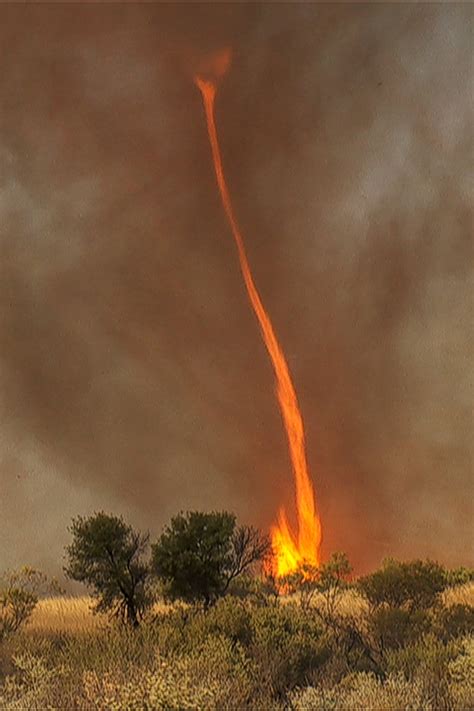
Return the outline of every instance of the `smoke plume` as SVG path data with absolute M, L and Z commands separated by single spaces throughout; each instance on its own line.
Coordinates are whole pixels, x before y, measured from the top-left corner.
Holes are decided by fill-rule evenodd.
M 69 517 L 102 508 L 119 513 L 155 534 L 176 510 L 228 508 L 242 519 L 268 528 L 284 496 L 291 503 L 292 483 L 284 433 L 274 400 L 272 372 L 246 299 L 212 173 L 199 95 L 190 79 L 191 63 L 224 46 L 233 46 L 233 66 L 221 84 L 216 107 L 224 165 L 256 280 L 288 357 L 306 426 L 308 460 L 317 482 L 324 533 L 323 551 L 345 550 L 361 571 L 387 556 L 432 556 L 453 564 L 470 562 L 472 523 L 472 188 L 469 160 L 472 153 L 472 6 L 411 4 L 192 4 L 186 5 L 5 5 L 0 8 L 0 35 L 3 58 L 0 79 L 0 375 L 1 567 L 26 563 L 59 568 Z

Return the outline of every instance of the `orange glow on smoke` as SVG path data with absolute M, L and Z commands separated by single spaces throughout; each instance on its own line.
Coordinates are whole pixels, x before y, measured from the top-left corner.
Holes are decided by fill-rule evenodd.
M 225 49 L 200 59 L 197 63 L 197 75 L 201 78 L 208 78 L 215 81 L 225 75 L 230 65 L 232 53 L 230 48 L 225 48 Z
M 209 60 L 203 71 L 195 77 L 195 82 L 202 94 L 214 167 L 218 186 L 223 205 L 237 248 L 241 270 L 250 302 L 258 321 L 263 339 L 274 369 L 276 380 L 276 392 L 288 440 L 290 457 L 295 481 L 298 531 L 296 536 L 290 528 L 284 506 L 280 509 L 277 523 L 270 528 L 274 555 L 274 573 L 279 577 L 295 570 L 302 561 L 317 567 L 320 561 L 321 525 L 316 505 L 314 490 L 308 471 L 305 449 L 304 428 L 296 394 L 285 357 L 255 284 L 247 257 L 242 235 L 235 216 L 223 169 L 214 115 L 214 104 L 216 92 L 216 78 L 222 76 L 230 62 L 230 52 L 226 51 Z

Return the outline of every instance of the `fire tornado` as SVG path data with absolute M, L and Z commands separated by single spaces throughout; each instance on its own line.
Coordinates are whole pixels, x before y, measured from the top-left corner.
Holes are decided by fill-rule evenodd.
M 316 505 L 314 489 L 308 470 L 305 448 L 304 426 L 288 365 L 269 316 L 262 302 L 250 268 L 242 235 L 233 208 L 224 173 L 214 113 L 217 79 L 225 73 L 230 61 L 230 51 L 224 51 L 207 62 L 204 72 L 195 76 L 195 82 L 202 95 L 215 174 L 222 202 L 237 248 L 240 267 L 250 303 L 260 326 L 261 333 L 274 370 L 276 381 L 276 393 L 288 441 L 290 458 L 294 477 L 297 520 L 297 535 L 292 531 L 285 508 L 280 508 L 277 523 L 270 528 L 274 555 L 274 573 L 279 577 L 295 570 L 299 564 L 304 562 L 317 567 L 320 561 L 321 525 Z

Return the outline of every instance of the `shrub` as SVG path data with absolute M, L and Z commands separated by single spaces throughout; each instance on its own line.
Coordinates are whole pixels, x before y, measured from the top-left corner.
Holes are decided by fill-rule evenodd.
M 378 678 L 373 673 L 361 672 L 347 676 L 338 684 L 329 688 L 319 687 L 310 687 L 294 692 L 291 697 L 292 708 L 296 711 L 347 711 L 419 711 L 422 707 L 422 692 L 419 686 L 406 681 L 403 677 L 399 676 L 390 677 L 384 681 Z
M 305 610 L 309 609 L 318 590 L 319 575 L 320 569 L 302 562 L 293 572 L 281 577 L 278 582 L 281 590 L 290 595 L 294 595 L 297 599 L 301 608 Z
M 291 603 L 283 606 L 263 607 L 255 610 L 252 616 L 253 638 L 250 655 L 255 661 L 259 669 L 261 684 L 280 697 L 293 688 L 303 684 L 322 668 L 329 655 L 329 650 L 320 626 L 312 614 L 308 614 Z
M 432 634 L 428 634 L 419 640 L 387 655 L 387 669 L 389 673 L 401 673 L 407 680 L 416 681 L 421 685 L 424 699 L 429 699 L 435 709 L 443 709 L 452 707 L 450 684 L 451 679 L 449 665 L 462 651 L 459 643 L 453 643 L 445 644 Z
M 318 585 L 318 589 L 321 594 L 323 604 L 317 608 L 320 615 L 328 625 L 334 627 L 338 615 L 343 592 L 349 587 L 349 580 L 352 570 L 351 565 L 345 553 L 335 552 L 327 562 L 322 565 L 319 572 Z
M 84 674 L 84 693 L 89 705 L 104 711 L 121 711 L 125 709 L 162 709 L 168 711 L 176 711 L 206 708 L 214 708 L 219 694 L 218 681 L 197 675 L 188 659 L 166 659 L 158 656 L 151 669 L 129 670 L 125 673 L 111 669 L 104 674 L 91 671 Z
M 278 603 L 279 591 L 275 579 L 270 575 L 259 576 L 244 574 L 231 582 L 228 588 L 228 593 L 234 597 L 247 601 L 252 604 L 258 606 Z
M 369 631 L 374 641 L 376 650 L 383 654 L 386 650 L 393 649 L 399 649 L 421 637 L 430 627 L 430 620 L 428 614 L 422 610 L 409 611 L 402 608 L 386 608 L 382 607 L 372 611 L 368 618 L 368 625 Z
M 317 593 L 319 593 L 323 604 L 318 606 L 317 610 L 326 623 L 330 622 L 336 614 L 341 598 L 342 592 L 347 589 L 352 568 L 347 557 L 344 553 L 337 552 L 332 554 L 329 560 L 317 568 L 306 563 L 302 563 L 295 571 L 279 579 L 280 586 L 286 593 L 293 594 L 298 598 L 300 606 L 304 609 L 309 609 Z
M 282 605 L 254 606 L 231 597 L 227 597 L 220 600 L 212 607 L 205 611 L 194 608 L 180 613 L 173 612 L 157 618 L 161 648 L 163 652 L 187 656 L 199 654 L 202 649 L 215 640 L 240 650 L 254 674 L 256 687 L 267 697 L 273 694 L 283 697 L 287 689 L 303 683 L 321 668 L 328 656 L 329 652 L 319 623 L 312 614 L 307 614 L 293 604 Z
M 37 604 L 40 594 L 47 592 L 58 592 L 59 588 L 54 581 L 49 581 L 45 575 L 32 568 L 25 567 L 19 570 L 5 573 L 0 580 L 0 642 L 19 630 L 30 618 Z
M 393 607 L 403 607 L 410 610 L 428 609 L 438 602 L 440 595 L 447 586 L 445 572 L 443 568 L 437 563 L 430 561 L 399 562 L 389 558 L 380 569 L 358 581 L 358 589 L 373 607 L 379 607 L 385 605 Z
M 463 636 L 474 635 L 474 606 L 463 604 L 455 604 L 447 608 L 443 608 L 440 613 L 438 618 L 438 622 L 440 630 L 440 635 L 446 640 L 452 639 Z
M 105 638 L 100 663 L 86 664 L 78 665 L 76 656 L 48 659 L 40 655 L 22 654 L 15 657 L 15 673 L 9 676 L 0 687 L 0 707 L 6 711 L 19 711 L 24 709 L 73 708 L 113 710 L 132 709 L 160 709 L 168 711 L 186 709 L 233 709 L 256 708 L 252 701 L 260 698 L 253 667 L 241 646 L 218 636 L 208 638 L 204 643 L 185 654 L 164 655 L 155 651 L 151 658 L 128 658 L 117 664 L 114 643 L 126 637 L 133 648 L 142 633 L 132 634 L 126 630 L 117 630 L 117 639 Z M 267 704 L 262 702 L 262 708 L 270 708 Z
M 252 628 L 251 623 L 252 607 L 238 599 L 229 596 L 218 600 L 208 611 L 200 608 L 175 609 L 157 616 L 154 622 L 154 626 L 158 641 L 158 646 L 165 653 L 178 654 L 185 654 L 194 651 L 211 637 L 219 637 L 227 639 L 231 643 L 238 643 L 247 646 L 252 642 Z
M 471 638 L 446 646 L 431 636 L 427 636 L 415 644 L 390 654 L 389 672 L 382 679 L 372 673 L 353 673 L 346 675 L 338 684 L 327 684 L 295 690 L 290 696 L 290 707 L 296 711 L 348 711 L 365 709 L 372 711 L 439 711 L 443 709 L 458 709 L 462 711 L 472 708 L 474 701 L 474 642 Z
M 445 576 L 446 582 L 448 587 L 454 587 L 466 584 L 474 581 L 474 569 L 465 567 L 454 568 L 456 569 L 445 570 Z
M 252 631 L 251 620 L 252 612 L 251 608 L 235 598 L 231 597 L 225 597 L 217 602 L 207 613 L 203 613 L 196 615 L 196 619 L 201 626 L 202 630 L 202 636 L 220 636 L 224 637 L 233 643 L 240 643 L 248 646 L 252 639 Z
M 470 709 L 474 708 L 474 637 L 470 636 L 462 639 L 457 643 L 460 645 L 459 654 L 448 662 L 448 668 L 450 680 L 450 692 L 453 708 L 458 709 Z

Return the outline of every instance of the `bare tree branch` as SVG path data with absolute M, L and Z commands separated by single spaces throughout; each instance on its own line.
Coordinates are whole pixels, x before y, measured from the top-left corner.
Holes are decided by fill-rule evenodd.
M 231 557 L 224 592 L 227 590 L 232 580 L 251 568 L 255 564 L 263 560 L 269 553 L 271 549 L 271 545 L 269 537 L 257 529 L 251 526 L 239 526 L 234 533 L 232 541 Z

